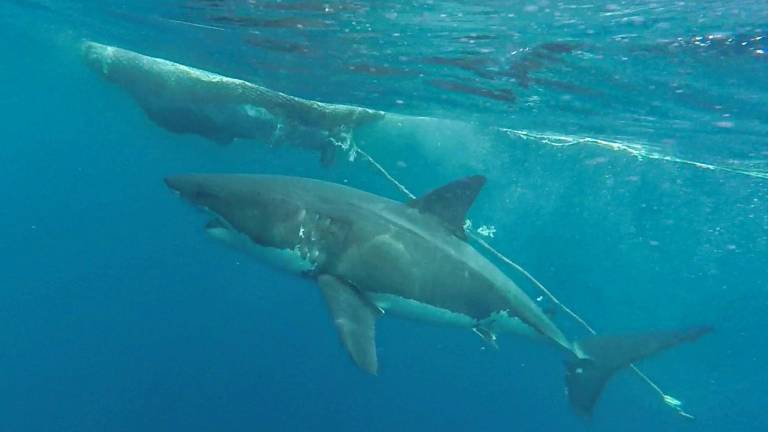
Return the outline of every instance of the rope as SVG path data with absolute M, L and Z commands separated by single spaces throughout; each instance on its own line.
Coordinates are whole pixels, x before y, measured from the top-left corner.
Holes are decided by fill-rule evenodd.
M 471 232 L 469 236 L 488 250 L 495 256 L 522 274 L 532 282 L 548 299 L 554 303 L 585 328 L 593 335 L 597 334 L 595 330 L 583 319 L 568 307 L 557 299 L 553 293 L 547 289 L 534 277 L 522 267 L 508 258 L 493 247 L 483 239 Z
M 368 154 L 358 147 L 356 148 L 356 152 L 361 155 L 381 173 L 386 178 L 391 182 L 405 195 L 411 199 L 415 199 L 417 197 L 411 193 L 406 187 L 399 182 L 392 176 L 389 173 L 384 167 L 377 162 Z
M 475 233 L 469 232 L 469 236 L 500 260 L 508 265 L 523 275 L 552 302 L 556 305 L 593 335 L 597 335 L 597 333 L 587 322 L 571 309 L 560 301 L 553 293 L 546 288 L 532 275 L 521 266 L 508 258 Z M 635 365 L 630 363 L 631 370 L 650 386 L 653 390 L 657 392 L 665 404 L 673 409 L 680 415 L 692 421 L 695 417 L 683 410 L 681 401 L 666 393 L 652 380 Z M 398 181 L 380 164 L 369 155 L 358 147 L 355 147 L 356 152 L 361 155 L 377 170 L 399 190 L 406 196 L 412 199 L 417 198 L 403 184 Z
M 593 335 L 597 335 L 596 331 L 582 318 L 571 309 L 560 301 L 553 293 L 547 289 L 532 275 L 519 265 L 502 254 L 483 239 L 471 232 L 469 236 L 479 243 L 499 259 L 509 265 L 529 279 L 548 299 L 559 307 L 573 319 L 582 325 L 588 331 Z M 630 364 L 630 368 L 653 389 L 659 394 L 664 403 L 676 410 L 677 414 L 692 420 L 696 418 L 682 409 L 682 402 L 675 398 L 667 394 L 653 381 L 634 364 Z

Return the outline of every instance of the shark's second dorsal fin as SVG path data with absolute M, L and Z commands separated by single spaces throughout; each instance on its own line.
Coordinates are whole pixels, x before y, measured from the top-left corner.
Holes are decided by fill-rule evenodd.
M 408 205 L 424 213 L 430 214 L 441 220 L 447 227 L 451 231 L 460 237 L 465 239 L 464 230 L 464 225 L 467 213 L 486 181 L 485 177 L 481 175 L 476 175 L 454 181 L 430 192 L 422 197 L 410 201 Z

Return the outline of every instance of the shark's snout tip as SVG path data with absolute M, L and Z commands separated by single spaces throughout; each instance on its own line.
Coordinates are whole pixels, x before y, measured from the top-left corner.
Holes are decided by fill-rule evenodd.
M 183 174 L 179 175 L 166 176 L 163 180 L 168 188 L 177 195 L 194 204 L 201 205 L 208 205 L 210 200 L 217 197 L 216 189 L 204 177 L 197 174 Z
M 170 177 L 165 177 L 163 180 L 167 187 L 172 190 L 178 192 L 178 185 L 177 178 L 174 176 L 168 176 Z
M 189 193 L 193 188 L 193 182 L 191 182 L 189 176 L 181 175 L 173 175 L 171 176 L 166 176 L 163 180 L 166 185 L 170 190 L 178 195 L 185 195 Z

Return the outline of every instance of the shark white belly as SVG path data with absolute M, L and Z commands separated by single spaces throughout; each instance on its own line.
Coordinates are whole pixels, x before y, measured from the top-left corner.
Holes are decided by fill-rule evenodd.
M 366 298 L 379 308 L 388 313 L 403 318 L 440 325 L 475 329 L 480 328 L 487 330 L 489 334 L 514 333 L 530 337 L 541 337 L 538 333 L 523 321 L 504 312 L 494 314 L 484 320 L 477 320 L 467 315 L 436 306 L 392 294 L 378 293 L 366 293 Z
M 259 245 L 246 236 L 214 220 L 207 225 L 206 231 L 211 237 L 237 249 L 275 268 L 293 273 L 300 274 L 313 270 L 317 264 L 314 259 L 317 255 L 317 249 L 303 251 L 298 247 L 290 249 L 284 247 L 284 249 Z
M 404 318 L 438 324 L 472 328 L 477 325 L 477 321 L 467 315 L 455 312 L 425 303 L 391 294 L 379 293 L 366 293 L 366 297 L 375 305 L 385 311 Z

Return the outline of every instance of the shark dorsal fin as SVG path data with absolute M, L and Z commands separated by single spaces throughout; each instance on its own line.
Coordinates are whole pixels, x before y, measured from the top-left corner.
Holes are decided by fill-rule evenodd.
M 422 197 L 412 200 L 407 204 L 411 207 L 417 209 L 421 212 L 433 215 L 443 222 L 447 228 L 464 239 L 464 225 L 467 213 L 486 181 L 485 176 L 476 175 L 454 181 L 430 192 Z

